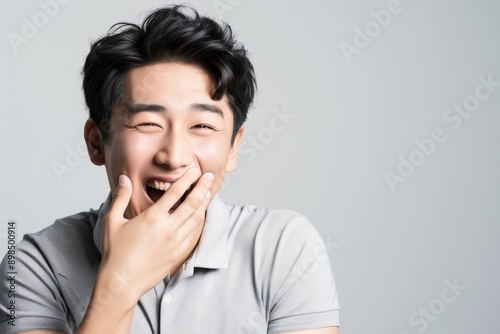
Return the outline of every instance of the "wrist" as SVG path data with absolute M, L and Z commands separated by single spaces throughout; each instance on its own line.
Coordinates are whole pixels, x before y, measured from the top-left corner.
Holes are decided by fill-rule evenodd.
M 134 308 L 142 294 L 140 291 L 136 291 L 137 287 L 132 278 L 125 270 L 102 264 L 98 271 L 91 299 L 91 304 L 98 308 L 115 305 L 121 309 L 126 310 Z
M 89 304 L 84 318 L 78 329 L 78 334 L 87 334 L 128 333 L 134 310 L 139 298 L 133 292 L 118 274 L 113 270 L 108 270 L 101 267 L 98 272 Z

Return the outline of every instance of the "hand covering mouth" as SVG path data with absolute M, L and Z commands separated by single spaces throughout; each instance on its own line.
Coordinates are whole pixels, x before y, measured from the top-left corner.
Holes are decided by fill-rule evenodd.
M 161 198 L 170 187 L 172 183 L 160 181 L 161 180 L 148 180 L 146 183 L 146 192 L 150 199 L 155 203 Z M 172 207 L 168 213 L 172 213 L 185 199 L 193 188 L 194 183 L 183 195 Z
M 153 180 L 148 180 L 146 183 L 146 191 L 151 200 L 152 200 L 155 204 L 163 194 L 170 188 L 171 184 L 171 183 L 151 179 Z

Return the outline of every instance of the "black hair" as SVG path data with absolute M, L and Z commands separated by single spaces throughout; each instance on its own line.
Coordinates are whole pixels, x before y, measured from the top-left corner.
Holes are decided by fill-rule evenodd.
M 256 89 L 256 81 L 253 67 L 243 46 L 236 41 L 230 26 L 224 23 L 220 24 L 207 17 L 200 16 L 195 9 L 181 5 L 158 8 L 147 16 L 141 26 L 131 23 L 123 22 L 113 25 L 107 34 L 93 43 L 82 70 L 83 78 L 83 89 L 90 116 L 96 123 L 106 142 L 108 137 L 111 111 L 124 95 L 124 78 L 127 72 L 135 68 L 162 62 L 179 62 L 199 66 L 212 78 L 214 87 L 211 97 L 215 100 L 221 100 L 225 94 L 234 118 L 232 143 L 237 132 L 246 119 L 248 111 L 253 101 Z

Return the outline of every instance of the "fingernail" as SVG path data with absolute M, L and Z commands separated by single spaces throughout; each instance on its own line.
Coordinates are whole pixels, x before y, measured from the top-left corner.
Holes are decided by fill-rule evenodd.
M 119 176 L 119 185 L 122 186 L 127 186 L 128 183 L 127 180 L 126 176 L 122 174 L 122 175 Z
M 205 174 L 207 179 L 211 181 L 215 178 L 214 177 L 213 173 L 209 172 L 208 172 Z

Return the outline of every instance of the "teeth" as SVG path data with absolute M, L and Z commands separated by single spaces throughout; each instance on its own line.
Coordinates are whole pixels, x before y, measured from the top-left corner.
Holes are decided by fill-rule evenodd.
M 171 185 L 171 184 L 167 182 L 163 182 L 156 180 L 146 182 L 147 186 L 160 190 L 164 191 L 168 190 Z

